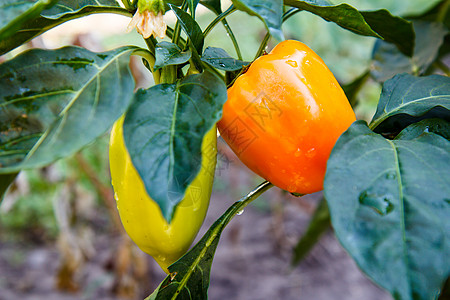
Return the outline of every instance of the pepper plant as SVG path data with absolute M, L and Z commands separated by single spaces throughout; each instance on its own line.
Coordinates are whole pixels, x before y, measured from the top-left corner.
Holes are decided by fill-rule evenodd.
M 127 45 L 102 53 L 95 53 L 83 48 L 70 46 L 55 50 L 33 49 L 19 54 L 0 64 L 0 192 L 2 196 L 21 170 L 42 167 L 75 153 L 108 131 L 121 116 L 125 115 L 123 129 L 126 147 L 149 196 L 157 203 L 163 217 L 170 224 L 187 189 L 199 171 L 203 161 L 201 147 L 203 137 L 221 118 L 223 105 L 227 99 L 227 89 L 253 62 L 243 60 L 240 47 L 226 18 L 238 10 L 260 19 L 267 31 L 255 56 L 264 55 L 269 40 L 284 41 L 282 26 L 287 19 L 301 17 L 300 12 L 305 11 L 354 33 L 376 39 L 371 66 L 353 82 L 343 87 L 352 107 L 358 105 L 356 96 L 370 77 L 383 86 L 377 109 L 370 123 L 357 120 L 339 138 L 329 157 L 324 182 L 324 200 L 318 207 L 305 234 L 293 251 L 293 264 L 302 258 L 331 222 L 338 239 L 363 272 L 398 300 L 446 298 L 445 283 L 450 273 L 450 85 L 448 62 L 450 17 L 448 11 L 450 0 L 432 1 L 431 7 L 413 16 L 395 16 L 386 10 L 362 11 L 344 3 L 335 5 L 328 0 L 276 0 L 272 1 L 232 0 L 228 8 L 219 0 L 124 0 L 120 3 L 113 0 L 28 0 L 22 1 L 0 0 L 0 55 L 5 54 L 45 32 L 67 21 L 99 13 L 112 13 L 130 17 L 129 30 L 137 29 L 145 41 L 146 48 Z M 180 259 L 168 267 L 168 276 L 147 299 L 206 299 L 213 257 L 223 229 L 243 208 L 273 185 L 266 181 L 230 207 L 211 227 L 196 245 Z M 155 86 L 135 92 L 128 64 L 131 55 L 142 57 L 142 62 L 153 75 Z M 205 37 L 223 24 L 235 53 L 229 53 L 212 45 L 205 47 Z M 198 6 L 205 6 L 216 18 L 205 28 L 201 28 L 195 19 Z M 178 20 L 172 28 L 164 23 L 163 15 L 170 10 Z

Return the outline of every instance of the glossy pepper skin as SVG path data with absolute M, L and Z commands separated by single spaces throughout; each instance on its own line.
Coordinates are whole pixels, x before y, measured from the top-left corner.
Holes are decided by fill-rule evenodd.
M 187 189 L 184 198 L 178 205 L 173 218 L 169 225 L 163 217 L 160 208 L 147 194 L 144 185 L 133 164 L 124 143 L 123 132 L 123 117 L 114 124 L 111 134 L 109 151 L 110 169 L 118 210 L 123 226 L 128 234 L 141 250 L 152 256 L 166 273 L 168 266 L 180 258 L 189 248 L 203 222 L 209 205 L 215 168 L 217 151 L 216 140 L 216 125 L 205 135 L 202 145 L 202 153 L 209 153 L 203 156 L 201 169 L 199 173 Z
M 233 85 L 228 90 L 228 99 L 223 108 L 223 116 L 217 125 L 222 137 L 245 165 L 262 177 L 279 187 L 292 193 L 306 194 L 320 191 L 323 187 L 323 181 L 326 169 L 326 162 L 337 139 L 355 120 L 355 115 L 343 91 L 335 78 L 322 59 L 303 43 L 291 40 L 279 43 L 269 54 L 260 57 L 253 62 L 245 73 L 237 78 Z

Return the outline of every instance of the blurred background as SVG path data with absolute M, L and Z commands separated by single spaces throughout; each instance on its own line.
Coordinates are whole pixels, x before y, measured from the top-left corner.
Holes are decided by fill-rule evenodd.
M 153 259 L 139 250 L 124 233 L 115 207 L 108 166 L 108 147 L 109 135 L 104 136 L 72 157 L 62 160 L 45 168 L 21 172 L 0 206 L 0 300 L 20 299 L 24 300 L 39 299 L 142 299 L 151 293 L 165 276 Z M 314 299 L 318 300 L 353 299 L 381 300 L 390 299 L 389 295 L 371 283 L 359 270 L 338 243 L 330 229 L 298 266 L 291 267 L 292 250 L 303 233 L 321 197 L 320 193 L 297 198 L 277 188 L 273 188 L 246 208 L 242 215 L 236 216 L 224 232 L 213 263 L 209 293 L 210 299 Z M 307 12 L 301 12 L 287 21 L 283 26 L 285 37 L 302 41 L 322 57 L 342 85 L 349 83 L 370 68 L 372 47 L 376 39 L 358 36 Z M 135 32 L 125 33 L 130 18 L 102 14 L 87 17 L 64 24 L 35 39 L 26 45 L 0 58 L 4 61 L 31 47 L 54 49 L 67 45 L 78 45 L 93 51 L 105 51 L 123 45 L 145 46 L 143 39 Z M 210 209 L 199 236 L 234 202 L 264 181 L 243 166 L 220 138 L 218 162 Z M 266 31 L 260 20 L 241 12 L 236 12 L 227 19 L 237 37 L 245 60 L 252 60 Z M 436 2 L 427 0 L 403 1 L 389 1 L 351 0 L 346 2 L 361 10 L 387 8 L 394 15 L 412 15 L 425 10 Z M 381 89 L 378 83 L 369 80 L 358 95 L 359 105 L 356 110 L 357 118 L 369 120 L 374 113 Z M 222 26 L 217 26 L 207 38 L 205 46 L 221 47 L 235 57 L 235 52 Z M 130 63 L 138 87 L 147 88 L 153 84 L 151 75 L 136 57 Z M 198 20 L 203 30 L 215 16 L 205 9 L 199 9 Z M 166 22 L 174 25 L 174 17 L 167 13 Z M 224 10 L 231 2 L 223 1 Z M 268 51 L 274 45 L 269 43 Z

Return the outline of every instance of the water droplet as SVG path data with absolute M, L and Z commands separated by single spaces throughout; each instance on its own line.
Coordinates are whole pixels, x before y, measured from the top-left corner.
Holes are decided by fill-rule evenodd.
M 157 258 L 159 261 L 164 262 L 166 259 L 167 258 L 161 255 L 158 255 Z
M 219 63 L 220 68 L 221 67 L 225 67 L 226 65 L 223 63 Z
M 396 173 L 394 172 L 390 172 L 386 173 L 385 177 L 387 178 L 385 179 L 396 179 Z
M 315 148 L 312 148 L 308 150 L 306 154 L 306 157 L 311 158 L 315 156 L 316 154 Z
M 376 212 L 381 215 L 386 215 L 393 211 L 394 207 L 392 203 L 393 199 L 393 196 L 389 194 L 377 194 L 377 193 L 366 190 L 366 191 L 362 192 L 359 197 L 359 202 L 363 205 L 369 206 L 371 208 Z
M 293 60 L 287 60 L 286 63 L 291 66 L 295 68 L 299 67 L 298 66 L 297 62 Z
M 238 210 L 237 215 L 242 215 L 244 213 L 244 209 L 243 209 L 239 211 Z
M 115 202 L 119 201 L 119 197 L 118 197 L 117 193 L 114 193 L 114 199 L 117 201 Z

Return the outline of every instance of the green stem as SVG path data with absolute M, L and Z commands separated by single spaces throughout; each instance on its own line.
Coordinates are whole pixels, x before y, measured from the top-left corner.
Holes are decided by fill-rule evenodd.
M 221 73 L 215 68 L 206 63 L 202 62 L 202 64 L 203 68 L 208 70 L 216 75 L 220 78 L 225 82 L 226 82 L 225 77 L 222 73 Z
M 128 0 L 123 0 L 120 2 L 122 2 L 126 9 L 130 11 L 134 10 L 134 8 L 133 3 L 132 3 Z
M 170 39 L 173 39 L 174 35 L 174 29 L 170 28 L 172 27 L 167 27 L 166 34 Z M 186 42 L 181 36 L 179 39 L 179 47 L 182 49 L 184 49 L 186 44 Z
M 228 23 L 225 18 L 236 10 L 236 9 L 232 4 L 227 10 L 216 17 L 208 26 L 203 33 L 204 37 L 206 37 L 216 25 L 221 21 L 226 31 L 232 42 L 236 52 L 239 60 L 242 60 L 242 56 L 241 51 L 238 44 L 235 36 Z
M 450 76 L 450 71 L 449 67 L 442 62 L 443 61 L 438 60 L 433 63 L 433 64 L 436 68 L 440 69 L 446 76 Z
M 142 49 L 138 49 L 133 52 L 133 55 L 138 55 L 142 57 L 149 63 L 151 70 L 153 70 L 154 69 L 155 59 L 154 55 L 149 51 L 141 48 Z M 160 83 L 160 79 L 161 75 L 159 70 L 155 70 L 157 71 L 152 71 L 153 78 L 155 83 L 155 85 Z
M 177 20 L 174 30 L 172 40 L 173 43 L 179 46 L 180 46 L 181 49 L 183 49 L 179 43 L 178 45 L 181 34 L 181 26 L 179 21 Z M 188 4 L 186 0 L 184 0 L 182 4 L 181 9 L 184 11 L 186 11 Z
M 162 68 L 161 72 L 160 83 L 174 83 L 176 80 L 176 72 L 177 70 L 175 65 L 170 65 L 163 68 Z
M 450 0 L 446 0 L 441 6 L 436 19 L 437 22 L 442 23 L 444 22 L 445 18 L 450 7 Z
M 203 34 L 205 38 L 217 24 L 223 20 L 230 14 L 236 10 L 236 9 L 232 4 L 227 10 L 216 17 L 208 26 L 204 31 Z
M 239 47 L 238 43 L 235 36 L 228 23 L 225 18 L 224 20 L 223 18 L 222 22 L 232 42 L 239 60 L 243 60 L 241 51 Z
M 297 8 L 292 8 L 290 9 L 286 12 L 284 13 L 282 22 L 284 22 L 299 12 L 302 11 L 301 9 Z
M 256 59 L 264 53 L 265 49 L 270 38 L 270 34 L 271 33 L 267 32 L 262 42 L 261 43 L 259 48 L 255 55 L 254 59 Z M 288 19 L 296 14 L 303 10 L 296 8 L 291 8 L 291 9 L 284 13 L 282 22 L 284 22 L 288 20 Z
M 261 43 L 259 48 L 255 55 L 254 60 L 261 56 L 264 52 L 268 42 L 270 38 L 270 34 L 271 33 L 267 32 L 262 42 Z

